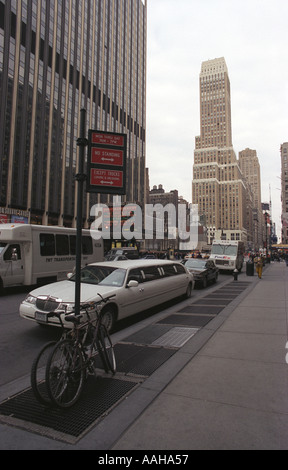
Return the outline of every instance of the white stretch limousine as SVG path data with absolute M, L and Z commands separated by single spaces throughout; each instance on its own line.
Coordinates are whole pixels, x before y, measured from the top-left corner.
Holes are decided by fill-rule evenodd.
M 81 303 L 85 304 L 100 300 L 99 294 L 104 297 L 115 295 L 103 308 L 103 321 L 110 331 L 113 327 L 116 321 L 148 309 L 172 299 L 184 295 L 190 298 L 194 284 L 193 276 L 182 264 L 173 261 L 151 260 L 127 260 L 123 261 L 95 263 L 84 267 L 81 271 Z M 27 319 L 41 323 L 60 326 L 56 317 L 48 318 L 47 312 L 64 310 L 68 313 L 74 310 L 75 288 L 75 275 L 69 279 L 41 287 L 32 291 L 20 305 L 20 316 Z M 71 323 L 64 322 L 65 327 L 71 327 Z

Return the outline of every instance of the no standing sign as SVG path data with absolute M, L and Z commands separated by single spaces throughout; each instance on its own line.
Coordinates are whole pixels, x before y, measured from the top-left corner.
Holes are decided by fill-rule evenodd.
M 88 150 L 87 173 L 88 173 L 86 191 L 92 193 L 98 193 L 124 195 L 126 194 L 126 164 L 127 142 L 127 138 L 126 134 L 120 134 L 93 130 L 89 130 L 88 139 Z

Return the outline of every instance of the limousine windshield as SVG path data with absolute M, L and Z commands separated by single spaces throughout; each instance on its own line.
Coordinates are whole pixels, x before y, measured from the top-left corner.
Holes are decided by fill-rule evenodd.
M 86 266 L 81 271 L 81 283 L 92 284 L 96 285 L 109 286 L 120 287 L 123 285 L 126 273 L 125 269 L 102 266 Z M 74 274 L 70 279 L 71 281 L 75 281 L 76 277 Z

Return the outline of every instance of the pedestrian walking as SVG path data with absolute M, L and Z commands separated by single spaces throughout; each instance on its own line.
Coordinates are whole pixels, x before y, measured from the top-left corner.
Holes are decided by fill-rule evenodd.
M 258 275 L 259 280 L 260 279 L 262 278 L 263 264 L 263 259 L 261 255 L 259 253 L 256 258 L 255 256 L 254 262 L 256 266 L 256 271 Z

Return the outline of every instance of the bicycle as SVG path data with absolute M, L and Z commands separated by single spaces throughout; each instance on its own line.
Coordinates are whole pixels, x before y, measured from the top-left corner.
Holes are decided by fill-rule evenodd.
M 104 299 L 99 293 L 101 300 L 95 303 L 81 306 L 81 314 L 77 317 L 73 311 L 68 314 L 60 311 L 48 313 L 49 317 L 58 317 L 63 330 L 62 338 L 56 343 L 50 343 L 42 349 L 32 365 L 31 378 L 31 385 L 37 400 L 44 404 L 52 403 L 63 408 L 71 407 L 79 399 L 86 379 L 89 374 L 97 374 L 97 360 L 99 356 L 106 373 L 111 372 L 115 375 L 116 369 L 116 361 L 112 341 L 106 327 L 102 322 L 101 306 L 114 296 L 110 296 Z M 61 316 L 65 313 L 65 321 L 74 323 L 70 331 L 65 330 Z M 87 316 L 87 321 L 81 322 L 83 314 Z M 91 319 L 91 311 L 96 318 Z
M 48 359 L 52 351 L 57 343 L 57 341 L 52 341 L 44 346 L 40 351 L 34 361 L 32 365 L 30 379 L 31 387 L 37 400 L 43 405 L 47 405 L 51 404 L 51 401 L 48 392 L 46 384 L 46 368 Z

